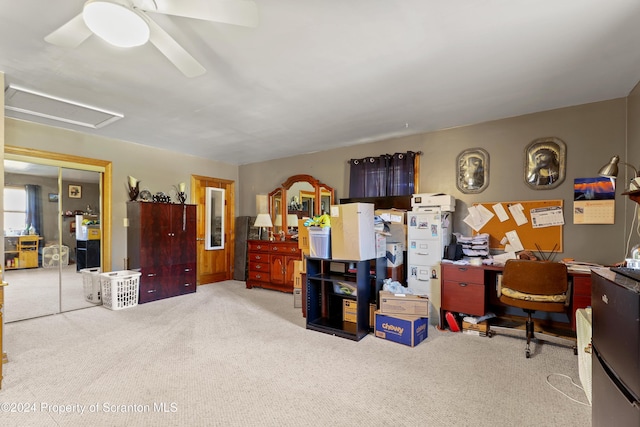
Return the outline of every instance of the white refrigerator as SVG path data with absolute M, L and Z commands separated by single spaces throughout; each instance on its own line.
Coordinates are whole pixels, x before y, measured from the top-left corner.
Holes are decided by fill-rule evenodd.
M 430 303 L 430 324 L 438 325 L 439 313 L 441 304 L 440 263 L 443 257 L 445 248 L 451 241 L 451 212 L 442 211 L 439 207 L 414 207 L 414 211 L 407 212 L 407 256 L 408 260 L 407 265 L 407 285 L 415 294 L 428 296 Z

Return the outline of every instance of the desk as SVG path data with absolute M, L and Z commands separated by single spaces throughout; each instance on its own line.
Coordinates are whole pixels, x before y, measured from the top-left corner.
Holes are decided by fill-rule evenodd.
M 474 316 L 482 316 L 490 311 L 499 316 L 504 313 L 506 306 L 500 303 L 496 291 L 496 285 L 498 277 L 503 271 L 503 266 L 480 266 L 460 265 L 448 263 L 442 263 L 441 298 L 441 306 L 439 316 L 439 324 L 442 329 L 445 325 L 444 316 L 447 311 L 463 313 Z M 576 311 L 591 305 L 591 279 L 589 273 L 569 273 L 569 278 L 572 283 L 572 294 L 569 309 L 567 313 L 569 322 L 564 324 L 556 321 L 549 321 L 553 326 L 564 330 L 570 324 L 571 331 L 576 332 Z

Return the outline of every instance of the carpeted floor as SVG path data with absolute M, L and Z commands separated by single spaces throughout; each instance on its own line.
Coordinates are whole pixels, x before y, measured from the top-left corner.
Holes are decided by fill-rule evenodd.
M 197 293 L 114 311 L 99 307 L 7 324 L 4 343 L 10 362 L 4 366 L 4 379 L 0 397 L 0 421 L 1 425 L 42 426 L 439 426 L 583 426 L 591 424 L 591 411 L 584 393 L 570 382 L 579 382 L 577 359 L 570 348 L 546 344 L 534 345 L 532 359 L 524 359 L 524 340 L 507 336 L 483 337 L 440 331 L 430 326 L 428 339 L 413 349 L 369 335 L 357 342 L 305 329 L 305 320 L 293 305 L 293 295 L 258 289 L 247 290 L 243 282 L 230 281 L 198 287 Z
M 43 268 L 8 270 L 4 270 L 4 281 L 10 284 L 5 289 L 5 301 L 4 318 L 5 322 L 12 322 L 62 312 L 95 306 L 86 300 L 83 285 L 83 274 L 77 271 L 75 263 L 61 268 Z

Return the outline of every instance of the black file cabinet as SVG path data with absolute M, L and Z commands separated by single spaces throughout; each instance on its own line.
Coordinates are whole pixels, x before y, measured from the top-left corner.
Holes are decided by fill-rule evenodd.
M 100 267 L 100 240 L 77 240 L 76 245 L 77 271 L 88 268 Z

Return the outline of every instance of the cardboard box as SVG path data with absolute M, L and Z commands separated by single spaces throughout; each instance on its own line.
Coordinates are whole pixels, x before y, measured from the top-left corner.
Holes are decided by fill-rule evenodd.
M 302 260 L 295 261 L 294 268 L 294 274 L 299 274 L 297 273 L 306 274 L 306 269 L 307 263 L 305 258 L 303 255 Z
M 374 259 L 376 258 L 376 234 L 374 230 L 374 205 L 370 203 L 348 203 L 350 204 L 332 205 L 330 210 L 331 214 L 331 254 L 333 259 L 348 260 L 352 260 L 356 261 Z
M 301 260 L 295 260 L 294 263 L 294 274 L 298 274 L 302 272 L 302 267 L 303 261 Z
M 343 302 L 343 321 L 357 323 L 357 302 L 346 298 Z
M 403 265 L 404 259 L 403 252 L 404 254 L 404 244 L 400 243 L 389 243 L 387 240 L 386 249 L 387 267 L 397 267 Z
M 425 296 L 399 294 L 395 294 L 385 291 L 379 291 L 380 312 L 384 314 L 397 314 L 427 317 L 429 317 L 429 299 Z
M 421 342 L 425 340 L 428 336 L 428 318 L 418 316 L 414 316 L 383 314 L 379 311 L 375 312 L 375 336 L 384 339 L 413 347 L 417 346 Z
M 76 240 L 100 240 L 101 236 L 100 235 L 100 225 L 81 225 L 80 228 L 76 227 Z
M 302 289 L 298 288 L 294 288 L 293 292 L 294 302 L 294 308 L 302 308 Z
M 374 330 L 375 324 L 375 312 L 377 311 L 377 307 L 375 303 L 370 303 L 369 306 L 369 322 L 370 330 Z
M 307 255 L 309 252 L 309 237 L 308 228 L 304 226 L 305 220 L 299 218 L 298 223 L 298 246 L 303 252 L 307 250 Z
M 464 321 L 462 323 L 463 330 L 476 331 L 486 334 L 489 330 L 489 326 L 487 321 L 483 321 L 476 324 L 471 323 Z
M 396 209 L 375 209 L 375 215 L 383 219 L 384 221 L 399 224 L 406 224 L 406 210 Z
M 306 274 L 301 271 L 302 266 L 307 264 L 303 261 L 302 261 L 296 260 L 298 261 L 294 261 L 294 271 L 293 275 L 294 285 L 294 289 L 301 289 L 303 286 L 303 275 Z

